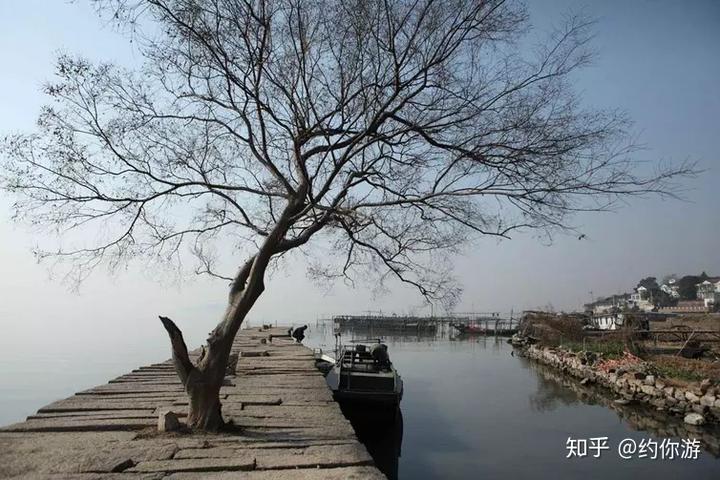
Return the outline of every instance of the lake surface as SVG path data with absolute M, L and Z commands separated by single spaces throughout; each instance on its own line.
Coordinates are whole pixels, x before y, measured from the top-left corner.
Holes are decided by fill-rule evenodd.
M 587 388 L 549 368 L 511 354 L 512 349 L 503 338 L 483 337 L 456 337 L 448 333 L 422 337 L 394 335 L 383 332 L 346 332 L 341 337 L 342 341 L 381 336 L 388 345 L 391 359 L 403 378 L 405 391 L 401 405 L 402 421 L 400 425 L 374 425 L 366 419 L 361 420 L 359 435 L 389 476 L 402 479 L 501 478 L 636 479 L 640 477 L 662 479 L 720 479 L 720 460 L 711 452 L 701 449 L 697 460 L 683 459 L 666 460 L 643 458 L 622 459 L 617 452 L 618 444 L 628 437 L 638 444 L 651 438 L 659 443 L 665 438 L 696 437 L 717 440 L 720 432 L 703 430 L 691 432 L 680 422 L 668 422 L 668 418 L 646 408 L 631 408 L 615 405 L 612 398 L 599 388 Z M 600 458 L 593 458 L 594 451 L 584 458 L 566 458 L 568 436 L 576 440 L 607 436 L 609 449 L 601 452 Z M 310 327 L 306 344 L 332 350 L 334 338 L 329 324 Z M 680 437 L 673 437 L 661 432 L 679 428 Z
M 380 465 L 391 477 L 403 479 L 521 479 L 525 478 L 596 479 L 720 479 L 720 460 L 711 452 L 701 449 L 698 460 L 622 459 L 617 452 L 618 443 L 624 439 L 661 441 L 665 438 L 699 437 L 716 442 L 720 434 L 716 431 L 688 431 L 681 422 L 673 422 L 645 408 L 620 407 L 601 389 L 584 387 L 556 371 L 510 354 L 512 350 L 503 338 L 458 338 L 447 332 L 429 336 L 401 335 L 367 332 L 343 332 L 342 341 L 381 334 L 388 346 L 391 358 L 403 378 L 405 388 L 400 417 L 394 422 L 388 423 L 365 417 L 356 422 L 359 435 Z M 22 420 L 41 406 L 79 390 L 103 383 L 138 366 L 165 359 L 170 352 L 162 336 L 157 342 L 101 351 L 87 344 L 65 345 L 57 349 L 4 349 L 0 357 L 0 425 Z M 608 437 L 609 450 L 603 451 L 600 458 L 566 458 L 568 438 Z M 309 346 L 333 350 L 333 332 L 330 324 L 311 325 L 305 343 Z

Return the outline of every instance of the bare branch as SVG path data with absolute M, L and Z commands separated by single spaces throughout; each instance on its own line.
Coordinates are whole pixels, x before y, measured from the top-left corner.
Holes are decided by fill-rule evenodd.
M 519 42 L 527 28 L 527 13 L 512 1 L 298 1 L 94 0 L 101 14 L 132 35 L 146 63 L 136 71 L 61 55 L 55 80 L 44 88 L 55 104 L 43 109 L 37 132 L 5 138 L 3 186 L 18 195 L 17 217 L 58 230 L 75 240 L 70 247 L 38 254 L 70 261 L 78 281 L 99 264 L 117 266 L 137 256 L 161 264 L 180 264 L 184 254 L 195 256 L 195 272 L 231 282 L 230 304 L 243 311 L 264 288 L 263 275 L 269 262 L 325 233 L 343 250 L 335 267 L 342 277 L 363 266 L 414 285 L 422 294 L 436 299 L 456 294 L 447 272 L 429 265 L 430 252 L 452 252 L 477 236 L 508 238 L 519 230 L 536 229 L 549 232 L 571 228 L 573 213 L 612 209 L 628 197 L 650 194 L 678 195 L 676 179 L 697 173 L 692 163 L 653 169 L 638 162 L 628 120 L 622 112 L 585 108 L 572 90 L 569 77 L 591 60 L 592 21 L 573 16 L 533 49 Z M 238 262 L 217 251 L 222 239 L 229 239 L 243 262 L 236 276 L 220 273 Z

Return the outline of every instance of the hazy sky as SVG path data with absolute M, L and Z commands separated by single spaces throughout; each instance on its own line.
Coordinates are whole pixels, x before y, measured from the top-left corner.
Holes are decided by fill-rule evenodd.
M 594 65 L 577 76 L 577 87 L 587 105 L 624 108 L 635 121 L 640 140 L 649 147 L 640 157 L 648 161 L 693 158 L 707 171 L 688 185 L 687 202 L 635 199 L 618 212 L 577 216 L 574 222 L 587 236 L 587 240 L 558 236 L 550 246 L 527 233 L 501 243 L 489 238 L 471 245 L 457 262 L 456 273 L 465 291 L 459 311 L 504 311 L 551 305 L 558 309 L 574 309 L 590 299 L 590 290 L 597 296 L 630 290 L 642 276 L 705 271 L 720 275 L 720 216 L 718 140 L 720 136 L 720 2 L 714 1 L 533 1 L 530 10 L 533 26 L 546 30 L 571 9 L 597 18 L 595 45 L 600 55 Z M 161 345 L 166 341 L 156 314 L 165 314 L 177 320 L 192 345 L 200 343 L 219 317 L 228 287 L 221 281 L 187 278 L 179 285 L 155 282 L 153 275 L 134 267 L 110 277 L 100 270 L 76 294 L 49 277 L 47 265 L 37 265 L 29 251 L 38 239 L 25 229 L 9 222 L 11 199 L 0 193 L 0 340 L 1 356 L 34 345 L 65 345 L 82 348 L 91 342 L 100 348 L 123 348 L 143 337 L 148 345 Z M 126 39 L 102 24 L 85 2 L 7 0 L 0 3 L 0 133 L 32 128 L 40 106 L 46 101 L 39 89 L 43 81 L 51 78 L 54 56 L 61 50 L 128 64 L 139 60 Z M 376 310 L 405 312 L 423 303 L 412 290 L 397 288 L 390 294 L 374 299 L 365 287 L 354 290 L 340 285 L 328 290 L 307 280 L 303 260 L 298 257 L 271 278 L 266 293 L 250 316 L 256 322 L 304 323 L 320 316 Z

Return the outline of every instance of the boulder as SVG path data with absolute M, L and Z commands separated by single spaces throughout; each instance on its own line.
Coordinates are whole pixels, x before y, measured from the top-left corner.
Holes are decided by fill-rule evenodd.
M 658 409 L 664 409 L 668 406 L 667 405 L 664 398 L 655 398 L 650 401 L 650 404 L 654 406 Z
M 700 392 L 703 396 L 708 390 L 711 386 L 712 384 L 711 380 L 706 378 L 707 379 L 702 380 L 699 387 L 700 391 Z
M 176 431 L 180 429 L 180 423 L 176 414 L 170 410 L 164 410 L 159 413 L 158 420 L 158 432 L 169 432 Z
M 693 403 L 698 403 L 699 401 L 699 397 L 694 393 L 690 391 L 686 391 L 685 394 L 685 399 Z
M 700 400 L 700 404 L 704 406 L 711 407 L 713 407 L 716 400 L 714 396 L 704 395 L 706 396 L 701 397 Z
M 655 377 L 652 375 L 647 375 L 644 380 L 645 385 L 654 386 L 655 384 Z
M 689 413 L 684 417 L 684 421 L 686 424 L 693 425 L 702 425 L 705 423 L 705 419 L 701 414 L 695 413 Z
M 716 420 L 720 420 L 720 408 L 714 407 L 710 407 L 709 410 L 710 413 L 714 416 Z
M 642 385 L 641 388 L 642 392 L 647 395 L 651 396 L 655 396 L 657 395 L 657 391 L 654 386 L 648 385 Z

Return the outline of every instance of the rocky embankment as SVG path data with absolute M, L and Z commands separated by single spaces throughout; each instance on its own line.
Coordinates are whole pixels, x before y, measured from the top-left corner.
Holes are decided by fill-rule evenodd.
M 681 416 L 688 425 L 702 425 L 706 423 L 720 424 L 720 387 L 706 380 L 697 385 L 683 387 L 674 385 L 652 373 L 652 366 L 645 362 L 618 362 L 616 367 L 607 368 L 609 363 L 593 352 L 573 352 L 560 348 L 543 347 L 538 345 L 521 345 L 522 353 L 527 357 L 560 370 L 579 379 L 582 384 L 596 384 L 606 387 L 618 395 L 617 403 L 641 402 L 672 415 Z
M 692 438 L 700 440 L 705 450 L 715 457 L 720 459 L 720 426 L 714 429 L 712 425 L 696 426 L 685 424 L 682 417 L 669 416 L 666 412 L 650 408 L 640 403 L 630 402 L 617 402 L 615 393 L 608 389 L 594 385 L 582 384 L 575 378 L 565 374 L 553 367 L 531 360 L 533 370 L 546 382 L 559 385 L 575 394 L 578 400 L 591 405 L 601 405 L 616 413 L 621 418 L 634 430 L 647 432 L 659 438 Z

